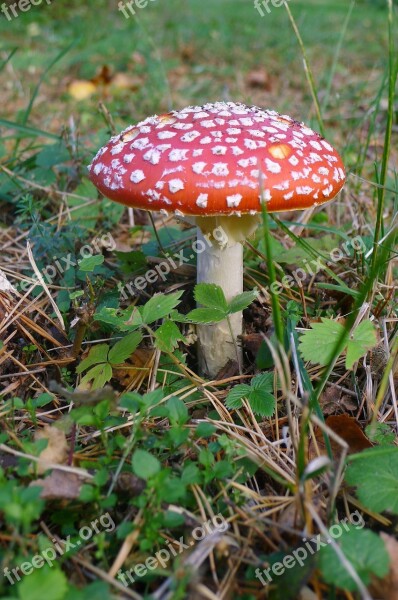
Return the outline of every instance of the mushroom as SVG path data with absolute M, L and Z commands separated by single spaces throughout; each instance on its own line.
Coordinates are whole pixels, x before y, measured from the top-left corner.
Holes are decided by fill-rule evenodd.
M 263 200 L 268 212 L 295 210 L 317 206 L 330 200 L 339 192 L 345 181 L 345 171 L 341 158 L 331 145 L 316 132 L 286 115 L 281 115 L 274 111 L 232 102 L 218 102 L 201 106 L 195 106 L 148 118 L 135 125 L 130 126 L 100 149 L 89 167 L 91 180 L 105 196 L 128 206 L 153 211 L 163 211 L 188 220 L 198 227 L 197 281 L 221 285 L 228 302 L 243 290 L 243 242 L 257 228 Z M 240 358 L 239 337 L 242 333 L 242 313 L 236 313 L 230 317 L 231 330 L 226 322 L 198 326 L 200 371 L 214 377 L 229 359 Z

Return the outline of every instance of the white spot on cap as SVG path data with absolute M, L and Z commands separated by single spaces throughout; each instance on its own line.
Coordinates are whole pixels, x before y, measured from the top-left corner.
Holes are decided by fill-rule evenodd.
M 237 164 L 243 168 L 247 168 L 249 166 L 253 166 L 257 165 L 257 157 L 253 156 L 246 159 L 241 159 L 237 161 Z
M 274 173 L 276 174 L 281 172 L 281 166 L 280 164 L 270 160 L 271 159 L 266 158 L 265 160 L 266 168 L 269 172 Z
M 312 180 L 316 183 L 321 183 L 321 179 L 318 175 L 314 174 L 312 176 Z
M 260 198 L 265 201 L 267 202 L 271 201 L 271 193 L 269 189 L 264 189 L 262 194 Z
M 322 147 L 320 143 L 316 141 L 312 140 L 309 141 L 310 145 L 317 150 L 320 151 L 322 150 Z
M 177 134 L 176 132 L 168 131 L 169 130 L 165 130 L 163 131 L 159 131 L 157 134 L 157 135 L 159 139 L 168 139 L 176 136 Z
M 147 126 L 142 126 L 142 128 L 141 126 L 139 130 L 140 132 L 141 133 L 149 133 L 151 131 L 151 127 Z
M 193 115 L 193 119 L 200 119 L 208 117 L 210 115 L 206 112 L 201 111 L 199 112 L 198 112 Z
M 169 189 L 171 193 L 175 193 L 183 189 L 184 189 L 184 184 L 182 180 L 180 179 L 173 179 L 168 182 L 169 185 Z
M 137 169 L 130 174 L 130 180 L 134 183 L 139 183 L 146 178 L 143 171 L 138 169 Z
M 322 175 L 323 175 L 327 176 L 329 173 L 329 169 L 325 167 L 320 167 L 318 170 L 318 172 Z
M 194 130 L 186 133 L 181 137 L 181 141 L 186 142 L 190 142 L 194 140 L 201 135 L 199 132 Z
M 322 194 L 326 197 L 329 197 L 333 190 L 333 185 L 329 185 L 328 187 L 322 190 Z
M 285 200 L 289 200 L 293 197 L 294 193 L 294 191 L 292 191 L 288 193 L 283 196 L 283 197 Z
M 262 141 L 258 141 L 247 138 L 247 139 L 244 140 L 244 143 L 245 147 L 252 150 L 255 149 L 262 147 L 266 147 L 266 142 Z
M 192 165 L 192 170 L 197 174 L 202 174 L 203 171 L 207 163 L 205 162 L 197 162 Z
M 100 163 L 97 163 L 94 167 L 94 173 L 95 175 L 99 175 L 104 167 L 104 164 Z
M 208 128 L 215 127 L 216 125 L 214 121 L 210 119 L 205 120 L 201 121 L 200 125 L 203 127 Z
M 140 138 L 135 140 L 130 146 L 130 148 L 142 149 L 149 145 L 149 140 L 146 136 L 145 138 Z
M 208 144 L 213 142 L 212 138 L 209 136 L 207 136 L 203 138 L 202 139 L 200 142 L 202 144 Z
M 227 151 L 227 147 L 223 146 L 216 146 L 212 148 L 212 153 L 216 155 L 225 155 Z
M 214 175 L 221 176 L 226 176 L 229 174 L 228 165 L 225 163 L 215 163 L 213 167 L 212 172 Z
M 241 133 L 241 129 L 239 128 L 227 128 L 226 131 L 229 135 L 239 135 Z
M 309 195 L 313 190 L 313 188 L 309 186 L 299 186 L 295 189 L 298 194 L 305 195 Z
M 164 188 L 165 182 L 163 181 L 158 181 L 155 186 L 155 188 L 162 190 Z
M 201 156 L 203 153 L 203 149 L 194 149 L 193 152 L 193 157 Z
M 238 138 L 232 137 L 226 137 L 225 140 L 228 144 L 233 144 L 237 142 L 238 140 Z
M 282 191 L 284 190 L 288 190 L 290 186 L 290 182 L 289 180 L 285 180 L 287 181 L 284 181 L 280 184 L 272 186 L 274 187 L 272 188 L 277 189 Z
M 297 165 L 299 162 L 298 158 L 294 155 L 292 155 L 288 160 L 290 164 L 294 165 L 292 166 L 297 166 Z
M 130 164 L 135 156 L 134 152 L 129 154 L 125 154 L 123 157 L 123 161 L 128 164 Z
M 259 130 L 255 130 L 251 129 L 250 131 L 249 129 L 249 133 L 255 137 L 261 137 L 259 138 L 265 137 L 265 133 L 264 132 Z
M 253 122 L 251 118 L 246 117 L 244 118 L 240 118 L 239 120 L 242 125 L 247 126 L 252 126 L 253 124 Z
M 175 129 L 184 130 L 192 129 L 193 125 L 190 123 L 180 123 L 178 122 L 173 125 L 173 126 Z
M 111 149 L 111 154 L 114 155 L 121 153 L 125 145 L 125 143 L 121 142 L 117 144 Z
M 236 195 L 227 196 L 227 206 L 230 207 L 238 207 L 242 199 L 242 195 L 238 194 L 234 194 Z
M 161 152 L 158 150 L 153 148 L 149 150 L 143 155 L 143 159 L 150 162 L 151 164 L 155 165 L 159 164 L 161 156 Z
M 186 153 L 189 152 L 189 149 L 174 149 L 169 153 L 169 157 L 170 161 L 174 162 L 178 162 L 186 160 L 188 160 Z
M 207 207 L 207 203 L 208 195 L 209 194 L 201 193 L 196 200 L 196 205 L 201 208 L 205 208 Z
M 242 154 L 244 154 L 244 152 L 240 147 L 236 146 L 233 146 L 231 147 L 233 155 L 238 156 Z
M 329 152 L 333 152 L 334 151 L 333 147 L 325 140 L 322 140 L 321 143 Z

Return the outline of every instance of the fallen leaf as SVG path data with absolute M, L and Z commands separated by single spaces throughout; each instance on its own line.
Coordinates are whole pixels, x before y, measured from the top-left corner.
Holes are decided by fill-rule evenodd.
M 257 68 L 249 72 L 247 76 L 246 80 L 248 87 L 255 88 L 260 88 L 271 92 L 272 85 L 271 78 L 269 74 L 265 69 L 261 68 Z
M 334 386 L 330 386 L 324 391 L 320 397 L 320 404 L 324 415 L 331 415 L 334 413 L 339 413 L 349 411 L 355 411 L 358 407 L 357 403 L 350 396 L 343 394 L 339 389 Z
M 43 479 L 38 479 L 30 483 L 30 486 L 39 486 L 43 488 L 40 497 L 45 500 L 62 499 L 72 500 L 79 498 L 81 487 L 84 482 L 82 478 L 75 473 L 54 469 L 51 473 Z
M 340 415 L 332 415 L 327 418 L 325 422 L 328 427 L 348 444 L 348 454 L 355 453 L 374 446 L 365 435 L 354 417 L 344 414 Z M 316 441 L 316 446 L 314 441 L 315 440 L 311 440 L 309 446 L 309 458 L 312 459 L 319 455 L 315 447 L 318 446 L 320 454 L 327 454 L 326 448 L 323 435 L 321 428 L 316 427 L 314 431 Z M 330 437 L 330 442 L 333 454 L 338 456 L 341 452 L 341 446 Z
M 68 89 L 68 94 L 74 98 L 74 99 L 79 101 L 87 99 L 95 93 L 97 89 L 95 84 L 90 81 L 80 80 L 75 80 L 69 84 Z
M 50 464 L 62 464 L 66 462 L 68 446 L 65 433 L 61 430 L 54 426 L 46 425 L 35 433 L 35 440 L 48 439 L 48 446 L 40 453 L 37 465 L 37 472 L 41 474 L 48 470 Z

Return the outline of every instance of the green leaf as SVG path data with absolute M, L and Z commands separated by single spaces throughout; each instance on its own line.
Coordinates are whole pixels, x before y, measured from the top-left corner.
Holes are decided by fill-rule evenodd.
M 228 309 L 228 304 L 225 297 L 224 293 L 221 287 L 215 284 L 205 283 L 200 283 L 195 286 L 194 295 L 196 301 L 200 304 L 207 308 L 217 309 L 222 312 L 226 313 Z
M 370 320 L 365 320 L 360 323 L 353 331 L 347 344 L 346 367 L 347 369 L 351 369 L 355 363 L 371 349 L 377 345 L 377 338 L 375 328 L 373 324 Z
M 180 303 L 180 299 L 184 291 L 179 291 L 169 294 L 156 294 L 146 303 L 142 310 L 141 316 L 144 323 L 149 324 L 160 319 L 164 318 L 169 315 L 172 310 Z
M 344 531 L 336 542 L 363 582 L 366 587 L 370 582 L 372 574 L 382 578 L 388 573 L 389 567 L 389 557 L 382 539 L 375 533 L 369 530 L 358 529 L 350 528 L 349 531 Z M 321 548 L 319 558 L 320 569 L 326 582 L 343 589 L 350 591 L 357 591 L 357 585 L 342 565 L 341 560 L 331 546 L 329 545 Z M 342 528 L 341 524 L 334 527 Z M 334 531 L 332 526 L 330 532 Z
M 176 324 L 173 321 L 167 320 L 155 331 L 156 347 L 163 351 L 173 352 L 174 349 L 178 346 L 178 342 L 181 341 L 186 342 L 185 338 L 180 331 Z
M 250 305 L 258 296 L 258 290 L 253 290 L 251 291 L 243 292 L 232 299 L 228 306 L 228 313 L 231 314 L 242 311 Z
M 98 363 L 107 362 L 108 358 L 108 354 L 109 348 L 108 344 L 99 344 L 93 346 L 90 351 L 87 357 L 80 363 L 76 369 L 76 372 L 79 374 L 93 365 Z
M 218 309 L 206 308 L 197 308 L 199 309 L 194 309 L 188 313 L 187 318 L 196 323 L 214 323 L 222 321 L 226 318 L 226 313 Z
M 248 398 L 249 403 L 254 413 L 259 415 L 263 417 L 271 417 L 275 411 L 276 401 L 273 395 L 261 388 L 256 389 L 251 389 Z
M 238 384 L 231 389 L 228 393 L 226 400 L 226 407 L 232 410 L 241 408 L 242 404 L 242 399 L 248 396 L 252 390 L 251 386 L 244 384 Z
M 91 368 L 82 379 L 80 383 L 84 385 L 92 380 L 92 389 L 101 389 L 112 377 L 112 367 L 107 363 L 101 363 Z
M 95 268 L 95 267 L 101 265 L 104 261 L 104 257 L 101 253 L 101 255 L 95 255 L 81 259 L 78 263 L 79 269 L 82 271 L 88 272 L 92 272 Z
M 171 424 L 184 425 L 188 421 L 189 417 L 188 411 L 187 407 L 183 401 L 176 397 L 173 397 L 168 400 L 166 406 L 168 410 L 168 414 Z
M 385 447 L 383 448 L 371 448 L 363 451 L 358 455 L 352 455 L 349 459 L 349 464 L 346 471 L 345 478 L 348 484 L 355 486 L 357 495 L 362 504 L 372 511 L 377 512 L 387 511 L 398 515 L 398 447 Z
M 269 392 L 273 392 L 274 386 L 274 376 L 273 372 L 266 372 L 255 376 L 251 381 L 251 387 L 254 389 L 262 389 Z
M 18 595 L 21 600 L 42 600 L 44 597 L 47 600 L 63 600 L 67 592 L 68 585 L 66 577 L 63 572 L 56 568 L 51 569 L 46 565 L 39 570 L 35 570 L 28 576 L 23 578 L 21 582 L 18 586 Z
M 138 346 L 142 339 L 141 332 L 136 331 L 127 335 L 113 346 L 109 352 L 108 357 L 108 361 L 112 364 L 119 364 L 124 362 L 127 358 L 131 356 Z
M 376 422 L 370 424 L 365 428 L 365 432 L 370 441 L 383 446 L 393 446 L 396 437 L 395 433 L 390 426 L 385 423 Z
M 161 465 L 158 459 L 148 452 L 144 450 L 138 449 L 134 453 L 132 459 L 132 465 L 133 471 L 135 475 L 145 480 L 146 480 L 156 475 L 161 469 Z
M 343 325 L 331 319 L 323 318 L 321 323 L 313 323 L 310 330 L 304 332 L 300 339 L 299 348 L 304 360 L 324 366 L 328 365 L 332 358 L 337 341 L 344 331 Z

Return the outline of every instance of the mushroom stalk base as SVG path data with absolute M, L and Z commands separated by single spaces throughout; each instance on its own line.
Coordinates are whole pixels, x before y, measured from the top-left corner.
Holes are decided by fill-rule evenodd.
M 213 239 L 211 240 L 208 236 L 204 237 L 199 227 L 197 235 L 198 243 L 198 250 L 204 248 L 203 252 L 198 252 L 197 261 L 197 283 L 213 283 L 218 285 L 223 289 L 227 302 L 243 291 L 243 247 L 239 242 L 223 248 Z M 201 374 L 207 374 L 211 377 L 215 377 L 221 368 L 231 359 L 237 361 L 240 367 L 242 355 L 240 340 L 237 339 L 242 333 L 242 312 L 233 314 L 229 318 L 230 327 L 226 320 L 210 325 L 198 325 L 199 369 Z

